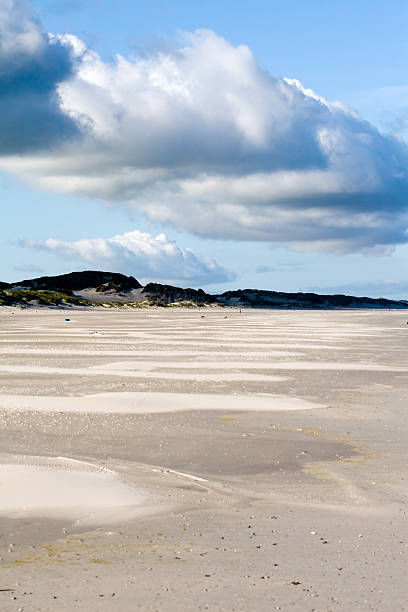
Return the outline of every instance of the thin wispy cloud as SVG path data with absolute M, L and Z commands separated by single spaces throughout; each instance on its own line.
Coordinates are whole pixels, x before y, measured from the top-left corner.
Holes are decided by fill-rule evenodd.
M 316 286 L 308 287 L 307 291 L 311 291 L 326 294 L 341 294 L 361 296 L 367 296 L 376 298 L 383 297 L 394 299 L 408 299 L 408 281 L 396 281 L 385 279 L 379 279 L 375 281 L 357 282 L 345 283 L 333 286 Z
M 276 268 L 271 267 L 266 265 L 258 265 L 255 270 L 256 274 L 263 274 L 271 272 L 276 271 Z
M 47 11 L 58 15 L 62 15 L 71 13 L 82 9 L 85 3 L 84 0 L 50 0 L 47 5 Z
M 45 189 L 97 198 L 110 203 L 125 203 L 156 222 L 169 223 L 204 237 L 277 242 L 302 250 L 386 252 L 391 245 L 408 242 L 408 149 L 401 140 L 382 133 L 340 102 L 329 102 L 294 79 L 276 78 L 260 67 L 250 49 L 244 45 L 235 46 L 212 31 L 201 30 L 185 35 L 178 48 L 131 59 L 119 56 L 109 65 L 75 36 L 48 36 L 31 16 L 26 1 L 0 0 L 0 30 L 21 35 L 21 46 L 10 42 L 1 48 L 0 86 L 8 85 L 1 97 L 2 135 L 0 166 Z M 28 87 L 35 105 L 21 106 Z M 11 77 L 4 69 L 16 65 Z M 8 86 L 9 78 L 20 87 Z
M 17 272 L 20 272 L 32 274 L 39 274 L 44 272 L 44 269 L 34 264 L 22 264 L 24 265 L 19 265 L 13 266 L 13 270 Z
M 50 238 L 44 241 L 23 240 L 21 246 L 29 247 L 55 254 L 69 261 L 85 263 L 99 269 L 113 270 L 134 276 L 139 279 L 180 282 L 187 282 L 195 286 L 230 281 L 235 279 L 236 275 L 232 272 L 219 265 L 212 259 L 200 256 L 191 249 L 180 247 L 174 241 L 170 241 L 163 233 L 153 236 L 148 233 L 136 230 L 109 238 L 92 238 L 75 241 L 66 241 Z

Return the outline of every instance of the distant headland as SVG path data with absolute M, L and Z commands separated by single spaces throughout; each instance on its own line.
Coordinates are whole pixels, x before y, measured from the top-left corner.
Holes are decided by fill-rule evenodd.
M 161 307 L 176 306 L 187 307 L 224 306 L 245 308 L 292 309 L 408 309 L 408 300 L 393 300 L 382 298 L 359 297 L 339 294 L 333 295 L 325 295 L 313 293 L 292 293 L 254 289 L 241 289 L 229 291 L 219 294 L 210 294 L 201 289 L 184 288 L 160 283 L 149 283 L 144 286 L 135 278 L 118 273 L 88 270 L 53 276 L 45 276 L 12 283 L 0 282 L 0 306 L 79 308 L 112 307 L 126 308 Z

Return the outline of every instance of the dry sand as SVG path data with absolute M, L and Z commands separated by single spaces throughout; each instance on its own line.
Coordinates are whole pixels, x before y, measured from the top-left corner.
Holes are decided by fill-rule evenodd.
M 240 311 L 232 309 L 69 312 L 1 309 L 0 320 L 0 611 L 52 611 L 67 610 L 244 611 L 296 610 L 301 611 L 408 610 L 407 561 L 408 542 L 407 507 L 408 477 L 407 444 L 408 375 L 407 312 L 341 311 L 324 312 Z

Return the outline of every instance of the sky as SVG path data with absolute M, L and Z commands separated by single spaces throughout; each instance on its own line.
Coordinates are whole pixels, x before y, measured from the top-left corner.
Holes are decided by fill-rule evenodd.
M 148 3 L 126 0 L 0 0 L 0 280 L 11 281 L 84 269 L 100 269 L 131 274 L 142 282 L 155 281 L 202 288 L 215 292 L 238 288 L 347 293 L 408 299 L 408 155 L 407 2 L 287 0 L 217 1 L 152 0 Z

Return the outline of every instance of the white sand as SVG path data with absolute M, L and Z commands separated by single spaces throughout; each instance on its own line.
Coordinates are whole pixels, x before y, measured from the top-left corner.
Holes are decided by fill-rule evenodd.
M 218 370 L 231 369 L 269 369 L 274 366 L 275 362 L 267 361 L 230 361 L 226 360 L 220 361 L 183 361 L 167 362 L 166 364 L 144 360 L 141 361 L 112 362 L 107 364 L 92 366 L 91 370 L 110 370 L 150 372 L 155 368 L 159 367 L 163 370 L 184 369 L 190 370 L 199 369 L 214 369 Z
M 361 371 L 396 372 L 408 372 L 408 367 L 392 366 L 355 362 L 341 363 L 316 360 L 317 361 L 300 361 L 288 362 L 284 361 L 268 362 L 212 362 L 180 362 L 162 365 L 155 362 L 142 361 L 113 363 L 85 368 L 73 368 L 26 365 L 14 365 L 0 364 L 0 372 L 24 374 L 35 374 L 49 376 L 59 375 L 78 376 L 115 376 L 131 378 L 189 381 L 236 382 L 248 382 L 252 381 L 263 382 L 281 382 L 287 379 L 282 376 L 262 373 L 232 372 L 222 372 L 223 369 L 234 368 L 238 370 L 245 368 L 252 369 L 283 370 L 287 371 L 306 370 Z M 221 371 L 213 373 L 171 371 L 177 369 L 199 370 L 200 369 L 211 369 L 216 368 Z M 152 369 L 158 367 L 169 371 L 159 371 Z
M 316 369 L 321 370 L 376 371 L 400 371 L 404 372 L 408 371 L 407 367 L 389 366 L 354 362 L 340 363 L 342 362 L 311 361 L 268 361 L 225 361 L 215 362 L 184 362 L 180 361 L 171 363 L 162 364 L 161 367 L 170 370 L 175 368 L 184 369 L 195 369 L 204 368 L 227 369 L 231 368 L 262 369 L 307 370 L 312 370 Z M 117 370 L 125 372 L 132 372 L 136 370 L 151 374 L 150 370 L 161 365 L 156 362 L 142 361 L 135 361 L 133 362 L 116 362 L 103 365 L 99 365 L 91 367 L 92 371 L 104 370 L 113 371 Z M 154 372 L 160 377 L 163 372 Z M 211 373 L 211 377 L 215 376 Z M 0 366 L 1 371 L 3 366 Z
M 149 350 L 150 355 L 166 355 L 181 354 L 195 355 L 212 353 L 215 347 L 218 355 L 226 354 L 230 355 L 232 351 L 219 351 L 221 347 L 230 345 L 225 339 L 223 346 L 220 342 L 200 343 L 198 347 L 196 342 L 185 341 L 171 342 L 161 342 L 159 337 L 147 343 L 157 347 L 163 346 L 163 350 Z M 25 338 L 0 339 L 0 345 L 13 343 L 13 349 L 2 348 L 0 354 L 7 354 L 11 351 L 24 354 L 24 351 L 38 351 L 43 354 L 46 349 L 41 349 L 41 344 L 53 344 L 54 340 L 50 335 L 33 337 L 26 334 Z M 234 351 L 250 355 L 261 355 L 265 357 L 276 352 L 270 348 L 277 349 L 280 356 L 286 352 L 279 350 L 283 343 L 269 342 L 262 351 L 249 349 L 259 349 L 260 343 L 247 343 L 240 349 L 238 344 L 233 345 Z M 308 341 L 302 342 L 284 342 L 285 349 L 330 350 L 346 350 L 346 347 L 330 344 L 321 343 L 317 340 L 313 340 L 311 345 Z M 86 340 L 91 347 L 93 343 L 100 345 L 116 345 L 122 343 L 110 338 L 105 338 L 101 335 L 91 335 L 87 334 Z M 196 346 L 196 350 L 166 350 L 168 344 Z M 60 350 L 67 354 L 72 350 L 67 348 L 60 341 L 52 353 L 57 355 Z M 84 344 L 84 337 L 77 338 L 69 337 L 69 344 Z M 146 350 L 136 350 L 128 349 L 125 354 L 140 355 L 146 355 Z M 18 346 L 20 344 L 34 345 L 36 349 L 14 349 L 14 345 Z M 115 351 L 102 351 L 101 354 L 119 354 L 123 352 Z M 80 354 L 87 354 L 88 350 L 80 350 Z M 134 341 L 127 346 L 138 346 Z M 94 354 L 95 349 L 89 351 L 89 354 Z
M 7 395 L 0 395 L 0 409 L 14 411 L 68 412 L 140 414 L 151 413 L 176 412 L 189 410 L 244 411 L 288 411 L 321 408 L 325 407 L 318 404 L 295 398 L 274 396 L 254 396 L 211 394 L 177 393 L 131 392 L 117 392 L 113 394 L 104 393 L 79 397 L 66 397 L 62 396 L 50 397 Z
M 95 349 L 86 350 L 86 349 L 78 350 L 59 347 L 48 349 L 39 347 L 37 348 L 6 348 L 0 348 L 0 355 L 45 355 L 58 356 L 62 355 L 81 356 L 95 356 Z M 207 360 L 209 356 L 214 354 L 212 350 L 164 350 L 149 350 L 147 354 L 151 357 L 195 357 L 204 356 Z M 244 356 L 249 357 L 260 356 L 264 358 L 273 357 L 294 357 L 306 355 L 305 353 L 292 351 L 280 350 L 265 351 L 239 351 L 239 356 Z M 103 350 L 97 349 L 97 356 L 120 356 L 133 357 L 146 356 L 146 350 L 127 350 L 123 351 L 117 350 Z M 231 356 L 236 355 L 236 351 L 217 351 L 216 356 Z M 334 350 L 340 350 L 339 347 L 329 346 L 324 348 Z
M 406 556 L 408 548 L 407 491 L 407 312 L 303 312 L 206 310 L 203 320 L 200 312 L 183 310 L 80 312 L 27 310 L 10 314 L 0 309 L 2 354 L 0 409 L 0 504 L 1 610 L 66 611 L 198 610 L 251 612 L 333 610 L 337 612 L 407 610 Z M 305 356 L 286 354 L 293 348 L 305 350 Z M 267 373 L 288 376 L 279 383 Z M 114 529 L 98 528 L 116 520 Z M 261 375 L 249 384 L 244 376 Z M 74 457 L 95 465 L 78 462 L 60 456 Z
M 145 498 L 142 492 L 119 479 L 115 472 L 87 464 L 62 458 L 47 461 L 39 459 L 34 460 L 38 465 L 32 462 L 24 464 L 0 464 L 0 514 L 12 516 L 25 515 L 75 519 L 82 523 L 98 523 L 112 520 L 113 517 L 122 518 L 126 515 L 133 515 Z
M 99 376 L 103 377 L 108 375 L 113 376 L 149 379 L 184 380 L 205 381 L 227 381 L 232 382 L 253 381 L 280 382 L 286 380 L 286 377 L 253 373 L 238 372 L 234 373 L 229 372 L 213 373 L 206 374 L 194 372 L 188 373 L 153 371 L 142 369 L 137 371 L 131 370 L 99 367 L 81 368 L 63 368 L 55 367 L 29 366 L 0 365 L 0 372 L 27 374 L 39 374 L 49 376 L 59 375 L 78 376 Z M 182 364 L 177 367 L 182 367 Z

